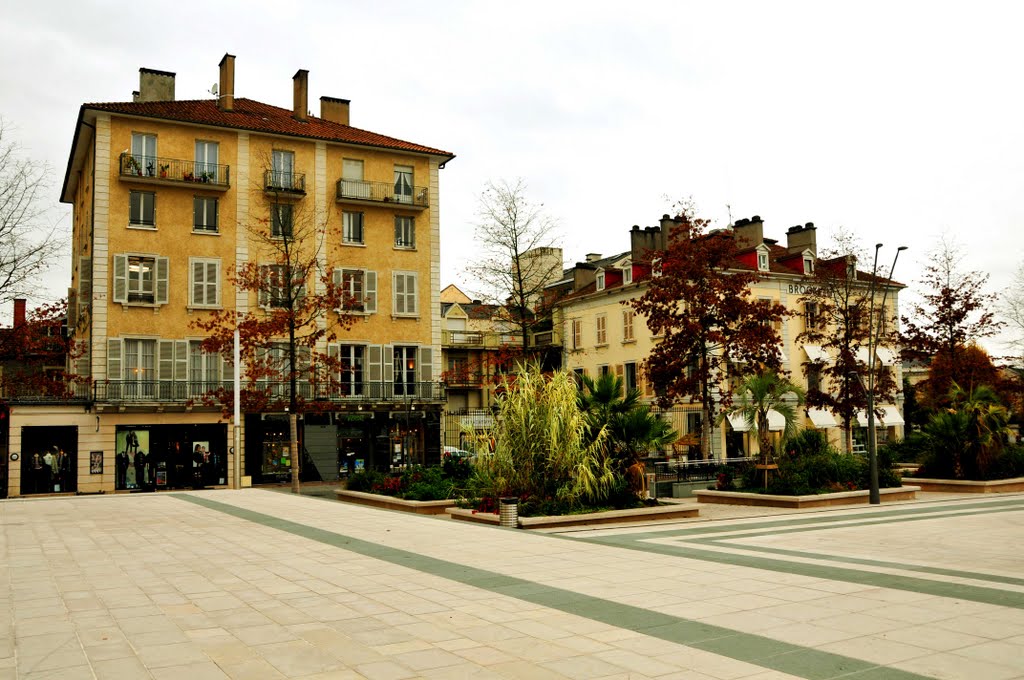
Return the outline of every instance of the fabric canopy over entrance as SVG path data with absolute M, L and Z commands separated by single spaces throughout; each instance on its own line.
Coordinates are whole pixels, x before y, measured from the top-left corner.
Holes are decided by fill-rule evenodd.
M 870 355 L 867 347 L 858 347 L 856 351 L 856 360 L 868 366 Z
M 727 416 L 729 422 L 733 430 L 737 432 L 746 432 L 752 429 L 751 425 L 744 416 L 736 414 L 732 414 Z M 777 411 L 770 409 L 768 412 L 768 423 L 770 431 L 782 431 L 785 427 L 785 418 Z
M 876 409 L 882 411 L 882 415 L 879 419 L 876 413 L 876 427 L 890 427 L 904 424 L 904 421 L 898 408 L 894 405 L 880 405 Z M 856 419 L 860 427 L 866 427 L 868 422 L 868 415 L 866 410 L 858 410 L 856 414 Z
M 809 344 L 803 345 L 803 349 L 809 360 L 813 363 L 830 363 L 830 356 L 821 346 Z
M 876 347 L 876 356 L 883 366 L 892 366 L 896 364 L 898 356 L 895 350 L 885 347 Z
M 807 413 L 815 428 L 820 429 L 830 428 L 839 426 L 833 414 L 826 410 L 822 409 L 813 409 L 808 409 Z

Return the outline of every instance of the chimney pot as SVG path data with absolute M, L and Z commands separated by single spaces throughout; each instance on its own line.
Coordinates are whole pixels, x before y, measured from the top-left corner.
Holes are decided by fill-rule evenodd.
M 226 52 L 219 64 L 220 70 L 220 78 L 217 103 L 218 108 L 222 111 L 233 111 L 235 70 L 234 67 L 235 56 Z
M 762 220 L 760 216 L 759 215 L 755 215 L 750 218 L 751 223 L 752 222 L 762 222 Z
M 349 112 L 350 100 L 324 96 L 320 96 L 320 117 L 325 120 L 347 126 L 349 125 Z
M 293 118 L 304 123 L 307 119 L 308 113 L 308 70 L 303 69 L 299 69 L 293 77 Z
M 815 229 L 814 223 L 813 222 L 809 222 L 805 224 L 805 229 Z
M 175 73 L 146 68 L 139 68 L 140 82 L 138 97 L 134 97 L 134 102 L 175 101 Z

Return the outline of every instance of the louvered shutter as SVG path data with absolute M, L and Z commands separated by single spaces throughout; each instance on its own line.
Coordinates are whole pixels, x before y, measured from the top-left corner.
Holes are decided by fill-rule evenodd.
M 188 357 L 189 345 L 188 341 L 182 340 L 175 341 L 174 356 L 174 370 L 173 381 L 185 383 L 188 379 Z
M 344 299 L 347 293 L 343 286 L 343 272 L 341 268 L 334 268 L 332 274 L 332 280 L 335 291 L 338 295 L 340 299 L 339 305 L 334 310 L 340 312 L 345 306 Z
M 205 273 L 206 275 L 205 264 L 201 261 L 193 261 L 192 266 L 192 279 L 191 304 L 196 305 L 201 305 L 205 304 Z
M 128 259 L 126 255 L 115 255 L 113 261 L 113 302 L 127 303 L 127 292 L 128 286 L 127 279 Z
M 216 306 L 220 305 L 220 261 L 212 261 L 206 263 L 206 295 L 205 300 L 207 305 Z
M 382 347 L 379 345 L 367 345 L 367 368 L 368 394 L 374 398 L 382 398 L 381 385 L 383 376 L 382 359 Z
M 421 346 L 418 353 L 420 392 L 420 396 L 425 399 L 432 399 L 433 376 L 432 347 L 428 346 Z
M 107 380 L 122 381 L 122 340 L 120 338 L 108 340 L 107 363 Z
M 89 376 L 91 371 L 90 362 L 91 358 L 90 349 L 90 345 L 88 340 L 75 341 L 75 351 L 80 353 L 76 359 L 75 375 L 80 376 Z
M 416 314 L 418 310 L 417 308 L 418 302 L 418 278 L 414 275 L 406 275 L 406 291 L 407 295 L 406 310 L 407 314 Z
M 169 297 L 169 261 L 167 257 L 158 257 L 156 260 L 156 304 L 167 304 Z
M 260 265 L 260 285 L 258 293 L 258 305 L 265 309 L 269 308 L 270 302 L 270 289 L 272 282 L 271 271 L 269 265 Z
M 158 370 L 157 379 L 160 381 L 169 381 L 173 380 L 174 361 L 174 340 L 160 340 L 158 344 Z
M 383 353 L 382 363 L 383 371 L 383 380 L 388 386 L 393 385 L 394 381 L 394 349 L 392 345 L 384 345 L 382 349 Z
M 67 307 L 67 324 L 70 333 L 77 327 L 79 311 L 77 293 L 74 288 L 68 288 Z
M 235 372 L 235 367 L 233 363 L 233 359 L 229 359 L 221 355 L 220 360 L 221 372 L 223 383 L 230 383 L 225 385 L 228 389 L 233 389 L 233 384 Z
M 364 308 L 367 313 L 376 313 L 377 309 L 377 273 L 374 271 L 364 271 L 364 284 L 365 306 Z
M 78 297 L 79 313 L 84 314 L 87 308 L 91 307 L 93 282 L 92 263 L 92 259 L 88 257 L 80 257 L 79 262 Z
M 393 277 L 394 288 L 393 293 L 393 306 L 395 314 L 403 314 L 406 312 L 405 297 L 405 275 L 401 274 L 394 274 Z

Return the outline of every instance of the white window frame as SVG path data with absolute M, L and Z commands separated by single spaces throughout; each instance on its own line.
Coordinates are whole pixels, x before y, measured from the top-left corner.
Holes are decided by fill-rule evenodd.
M 190 396 L 199 396 L 207 393 L 219 386 L 221 379 L 221 358 L 219 353 L 203 351 L 200 340 L 191 340 L 188 344 L 188 380 L 190 387 Z
M 219 161 L 219 143 L 214 141 L 202 140 L 197 139 L 195 143 L 195 157 L 194 176 L 198 181 L 205 173 L 213 183 L 219 181 L 218 173 L 219 169 L 218 165 Z
M 418 293 L 418 272 L 394 271 L 392 278 L 392 304 L 393 316 L 400 317 L 419 317 Z M 401 286 L 398 284 L 401 279 Z M 410 291 L 410 281 L 412 290 Z
M 158 355 L 158 340 L 151 338 L 141 338 L 129 337 L 122 340 L 123 346 L 121 360 L 124 374 L 116 379 L 123 380 L 122 394 L 127 397 L 139 397 L 156 398 Z
M 414 168 L 411 166 L 394 165 L 394 202 L 410 204 L 413 202 L 414 182 Z
M 395 396 L 415 396 L 418 379 L 419 361 L 419 345 L 394 345 L 393 350 L 393 386 Z
M 135 190 L 129 191 L 129 227 L 143 229 L 152 230 L 156 230 L 156 217 L 155 213 L 156 193 L 151 191 Z M 149 223 L 145 222 L 145 198 L 149 199 L 149 208 L 152 215 L 152 221 Z M 138 210 L 134 204 L 134 200 L 137 195 L 140 200 Z
M 198 233 L 219 233 L 219 201 L 218 197 L 209 196 L 193 195 L 193 232 Z M 210 221 L 209 211 L 212 203 L 212 225 Z
M 766 250 L 760 249 L 757 252 L 757 266 L 759 271 L 769 271 L 769 254 Z
M 272 168 L 272 187 L 290 190 L 294 188 L 295 166 L 295 155 L 293 151 L 280 149 L 274 149 L 271 154 Z
M 651 260 L 651 274 L 652 278 L 656 278 L 662 276 L 662 258 L 658 257 Z
M 572 331 L 573 349 L 582 349 L 582 319 L 571 319 Z
M 141 175 L 151 177 L 156 176 L 157 154 L 157 135 L 150 133 L 132 132 L 131 139 L 131 154 L 137 164 Z
M 278 239 L 292 238 L 294 233 L 294 214 L 293 205 L 289 203 L 276 203 L 271 205 L 271 238 Z M 284 218 L 287 213 L 287 224 L 286 226 Z
M 347 307 L 343 303 L 337 311 L 343 311 L 349 314 L 371 314 L 377 312 L 377 272 L 366 269 L 351 267 L 334 268 L 333 277 L 334 285 L 352 297 L 359 297 L 361 301 L 358 306 Z M 355 281 L 353 277 L 355 273 L 359 273 L 359 287 L 354 286 Z
M 595 316 L 596 340 L 596 346 L 603 346 L 608 344 L 607 339 L 607 315 L 602 313 Z
M 365 216 L 363 212 L 349 211 L 343 211 L 343 235 L 342 242 L 347 245 L 365 245 Z
M 396 215 L 394 219 L 395 235 L 394 247 L 398 249 L 404 249 L 413 250 L 416 248 L 415 227 L 415 218 L 411 216 Z
M 276 272 L 280 269 L 282 278 L 286 265 L 280 264 L 262 264 L 261 269 L 261 275 L 264 281 L 258 293 L 260 307 L 266 310 L 279 309 L 288 309 L 287 294 L 291 287 L 290 282 L 284 282 L 280 285 L 271 287 L 271 276 L 276 276 Z M 305 281 L 300 284 L 296 299 L 301 299 L 305 294 Z
M 812 275 L 814 272 L 814 258 L 809 255 L 805 255 L 803 258 L 804 275 Z
M 189 261 L 189 307 L 198 308 L 221 308 L 221 258 L 201 258 L 191 257 Z
M 625 362 L 623 365 L 623 385 L 624 389 L 627 393 L 631 390 L 635 390 L 639 389 L 639 376 L 637 364 L 636 362 Z
M 630 263 L 626 263 L 622 268 L 622 277 L 623 285 L 627 285 L 632 283 L 632 266 Z
M 606 273 L 602 270 L 596 273 L 595 284 L 596 290 L 601 291 L 605 289 L 606 283 Z
M 169 291 L 169 259 L 154 254 L 144 253 L 121 253 L 113 256 L 113 288 L 112 301 L 126 305 L 157 306 L 168 303 Z M 152 294 L 148 291 L 141 276 L 133 276 L 132 265 L 136 262 L 140 265 L 148 261 L 152 266 Z M 131 299 L 134 297 L 151 296 L 151 299 Z

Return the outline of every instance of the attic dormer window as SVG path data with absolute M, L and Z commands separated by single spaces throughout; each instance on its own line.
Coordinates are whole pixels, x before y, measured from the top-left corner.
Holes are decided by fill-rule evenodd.
M 600 291 L 605 289 L 605 272 L 599 271 L 596 275 L 596 290 Z
M 662 262 L 661 258 L 654 258 L 651 263 L 651 277 L 660 277 L 662 274 Z
M 631 265 L 625 265 L 622 270 L 623 283 L 624 285 L 632 283 L 632 269 Z
M 808 256 L 804 256 L 803 261 L 804 275 L 810 275 L 814 273 L 814 262 L 813 257 Z
M 768 252 L 758 250 L 758 271 L 769 271 L 769 257 Z

